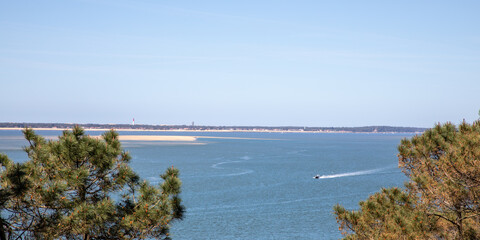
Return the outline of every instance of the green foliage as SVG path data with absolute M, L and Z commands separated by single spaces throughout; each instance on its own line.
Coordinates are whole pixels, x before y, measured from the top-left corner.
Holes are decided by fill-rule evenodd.
M 406 185 L 406 190 L 385 189 L 380 193 L 376 193 L 364 202 L 360 202 L 360 211 L 348 211 L 337 204 L 334 209 L 340 229 L 347 239 L 480 239 L 480 120 L 471 125 L 464 122 L 457 127 L 450 123 L 440 124 L 420 135 L 415 136 L 410 139 L 403 139 L 399 147 L 399 166 L 410 180 Z M 398 199 L 389 202 L 381 199 Z
M 432 237 L 432 232 L 436 232 L 435 223 L 416 206 L 416 197 L 408 193 L 397 188 L 391 188 L 389 189 L 382 189 L 382 191 L 371 196 L 365 201 L 359 202 L 360 210 L 356 211 L 349 211 L 339 205 L 334 206 L 334 212 L 337 216 L 338 221 L 340 225 L 339 229 L 346 238 L 344 239 L 428 239 Z
M 78 126 L 69 131 L 64 131 L 57 141 L 47 141 L 30 129 L 24 129 L 24 135 L 29 144 L 25 149 L 30 160 L 22 164 L 15 164 L 4 155 L 0 155 L 1 179 L 0 199 L 1 219 L 0 239 L 34 238 L 39 239 L 124 239 L 169 238 L 169 228 L 172 221 L 183 218 L 184 208 L 179 197 L 181 185 L 178 169 L 171 167 L 161 176 L 165 182 L 158 186 L 153 186 L 145 181 L 141 182 L 137 174 L 129 167 L 130 155 L 122 150 L 117 133 L 112 130 L 104 133 L 101 138 L 95 138 L 85 135 L 84 130 Z

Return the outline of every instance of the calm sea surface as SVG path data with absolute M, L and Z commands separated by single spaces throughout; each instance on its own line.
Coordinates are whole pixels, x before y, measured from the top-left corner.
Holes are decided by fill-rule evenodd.
M 395 134 L 331 134 L 309 133 L 236 133 L 146 132 L 120 132 L 121 135 L 177 135 L 200 136 L 196 142 L 163 143 L 159 142 L 126 141 L 122 143 L 124 148 L 130 152 L 133 158 L 131 163 L 133 168 L 145 179 L 155 184 L 160 181 L 159 175 L 172 165 L 180 169 L 183 190 L 182 195 L 187 211 L 184 221 L 174 223 L 172 229 L 173 239 L 337 239 L 341 237 L 332 209 L 337 202 L 350 209 L 358 209 L 358 202 L 378 191 L 383 187 L 402 186 L 406 178 L 397 167 L 397 147 L 401 139 L 413 135 Z M 0 152 L 6 153 L 14 161 L 24 161 L 28 159 L 22 148 L 26 143 L 20 131 L 0 131 Z M 36 131 L 43 136 L 58 136 L 61 131 Z M 317 174 L 324 177 L 323 179 L 312 179 Z M 87 132 L 92 135 L 99 135 L 101 132 Z

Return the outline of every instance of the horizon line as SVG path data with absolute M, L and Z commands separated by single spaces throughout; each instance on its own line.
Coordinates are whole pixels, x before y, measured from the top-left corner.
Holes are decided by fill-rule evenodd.
M 382 125 L 374 125 L 352 126 L 321 126 L 283 125 L 276 125 L 272 126 L 262 125 L 207 125 L 185 124 L 147 124 L 135 123 L 134 125 L 131 123 L 83 123 L 49 122 L 0 122 L 0 126 L 8 124 L 22 124 L 26 125 L 30 124 L 34 124 L 45 125 L 43 124 L 73 125 L 71 126 L 78 125 L 80 126 L 85 125 L 110 125 L 129 126 L 134 128 L 151 126 L 149 127 L 213 127 L 226 128 L 230 127 L 245 128 L 259 127 L 264 128 L 354 128 L 377 127 L 407 128 L 428 129 L 431 127 L 404 126 Z

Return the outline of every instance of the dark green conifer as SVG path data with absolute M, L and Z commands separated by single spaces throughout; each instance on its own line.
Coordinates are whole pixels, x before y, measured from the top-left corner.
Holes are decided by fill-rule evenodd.
M 130 155 L 122 150 L 117 133 L 112 130 L 104 133 L 101 138 L 94 138 L 84 134 L 84 130 L 77 126 L 70 131 L 66 131 L 55 141 L 47 141 L 30 129 L 24 129 L 24 135 L 29 144 L 25 149 L 30 160 L 21 164 L 15 164 L 4 155 L 0 155 L 1 179 L 0 199 L 1 215 L 0 239 L 25 239 L 29 238 L 42 239 L 120 239 L 169 238 L 169 228 L 172 221 L 182 219 L 184 208 L 179 197 L 181 186 L 178 169 L 171 167 L 161 176 L 165 182 L 158 186 L 153 186 L 145 181 L 141 181 L 137 174 L 129 167 Z
M 424 133 L 402 141 L 399 147 L 399 166 L 410 180 L 406 183 L 406 187 L 399 196 L 396 189 L 387 189 L 370 197 L 367 201 L 360 203 L 361 209 L 357 211 L 348 211 L 337 204 L 334 209 L 340 229 L 347 239 L 480 239 L 480 120 L 470 125 L 464 122 L 457 127 L 451 123 L 439 124 Z M 395 195 L 402 197 L 394 201 L 386 202 L 381 199 L 396 199 Z

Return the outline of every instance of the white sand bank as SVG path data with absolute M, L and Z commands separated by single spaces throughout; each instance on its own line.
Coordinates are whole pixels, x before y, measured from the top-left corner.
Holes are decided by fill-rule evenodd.
M 172 136 L 152 135 L 120 135 L 118 140 L 127 141 L 196 141 L 196 138 L 192 136 Z

